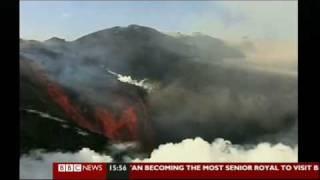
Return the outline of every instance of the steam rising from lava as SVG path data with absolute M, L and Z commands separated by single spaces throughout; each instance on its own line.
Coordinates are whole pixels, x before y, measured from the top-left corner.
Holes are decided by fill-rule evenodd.
M 140 87 L 150 92 L 153 88 L 152 84 L 146 82 L 147 80 L 148 79 L 144 79 L 139 81 L 131 78 L 131 76 L 127 76 L 116 73 L 110 70 L 108 70 L 106 71 L 110 73 L 110 74 L 115 75 L 119 81 L 130 84 Z
M 114 141 L 137 141 L 140 135 L 138 132 L 138 121 L 137 123 L 138 116 L 136 111 L 136 107 L 132 104 L 129 104 L 124 98 L 120 101 L 121 98 L 117 99 L 122 103 L 118 103 L 119 109 L 112 110 L 112 108 L 103 106 L 94 106 L 92 114 L 87 114 L 82 111 L 79 105 L 74 103 L 73 101 L 59 85 L 51 80 L 49 76 L 45 74 L 39 65 L 29 61 L 30 69 L 44 89 L 46 89 L 49 96 L 53 101 L 57 103 L 74 122 L 83 128 L 85 128 L 93 132 L 101 134 L 110 139 Z M 140 124 L 147 123 L 146 121 L 141 121 Z M 145 124 L 142 127 L 147 125 Z

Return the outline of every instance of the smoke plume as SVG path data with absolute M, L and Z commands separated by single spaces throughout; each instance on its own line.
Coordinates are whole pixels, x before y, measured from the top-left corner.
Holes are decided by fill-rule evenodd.
M 131 25 L 127 27 L 115 27 L 90 34 L 70 42 L 66 41 L 56 41 L 53 46 L 50 40 L 43 42 L 36 42 L 22 41 L 21 56 L 39 64 L 44 68 L 49 76 L 66 91 L 69 98 L 75 104 L 86 104 L 93 112 L 87 114 L 96 116 L 86 118 L 89 122 L 98 121 L 100 125 L 95 124 L 91 129 L 105 128 L 107 137 L 114 137 L 119 133 L 118 129 L 134 132 L 134 137 L 149 137 L 153 143 L 152 147 L 169 142 L 179 142 L 186 138 L 201 137 L 209 143 L 217 137 L 223 137 L 237 144 L 258 143 L 262 140 L 273 143 L 281 142 L 293 146 L 297 144 L 297 137 L 294 133 L 287 137 L 285 132 L 296 129 L 298 111 L 297 100 L 297 75 L 263 70 L 263 66 L 253 67 L 249 58 L 254 59 L 262 56 L 253 55 L 254 48 L 248 54 L 244 47 L 234 47 L 219 39 L 201 34 L 175 37 L 169 36 L 151 28 L 135 25 Z M 277 57 L 289 61 L 292 56 L 283 57 L 276 51 L 272 56 L 265 56 L 276 63 Z M 146 79 L 159 85 L 147 93 L 143 92 L 151 89 L 147 81 L 135 79 Z M 126 121 L 125 126 L 120 123 L 121 119 Z M 106 68 L 113 71 L 105 72 Z M 294 48 L 287 51 L 294 51 Z

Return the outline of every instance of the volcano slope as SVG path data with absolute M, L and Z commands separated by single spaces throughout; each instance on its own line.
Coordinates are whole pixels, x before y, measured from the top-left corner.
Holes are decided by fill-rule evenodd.
M 283 74 L 267 72 L 239 65 L 245 62 L 246 57 L 241 50 L 230 46 L 218 39 L 205 35 L 183 36 L 175 37 L 167 35 L 149 27 L 131 25 L 127 27 L 114 27 L 89 34 L 73 41 L 67 41 L 55 37 L 43 42 L 20 39 L 20 80 L 21 140 L 23 153 L 35 148 L 74 150 L 84 146 L 101 152 L 109 142 L 138 142 L 141 146 L 141 151 L 150 151 L 158 145 L 167 142 L 177 142 L 187 138 L 199 136 L 209 141 L 222 137 L 236 143 L 254 143 L 264 140 L 271 142 L 281 141 L 287 144 L 296 144 L 297 100 L 297 77 Z M 152 87 L 151 92 L 137 83 L 132 83 L 133 79 L 142 84 L 146 83 Z M 66 121 L 62 122 L 43 117 L 40 112 Z M 237 63 L 226 65 L 225 59 L 234 59 Z M 83 135 L 79 130 L 83 131 L 88 135 Z

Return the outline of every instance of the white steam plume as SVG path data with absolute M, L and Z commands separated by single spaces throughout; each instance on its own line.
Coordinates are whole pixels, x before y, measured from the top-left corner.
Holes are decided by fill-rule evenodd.
M 229 141 L 219 138 L 212 142 L 211 144 L 198 137 L 194 139 L 186 139 L 179 143 L 169 143 L 159 146 L 158 149 L 153 150 L 149 159 L 142 159 L 144 160 L 136 159 L 133 161 L 138 162 L 298 162 L 298 157 L 297 146 L 294 148 L 284 145 L 280 143 L 275 145 L 271 145 L 270 143 L 260 143 L 253 147 L 248 149 L 243 146 L 239 145 L 234 145 Z
M 112 75 L 116 76 L 119 81 L 122 82 L 133 85 L 140 87 L 148 91 L 149 92 L 153 89 L 153 85 L 147 82 L 146 83 L 147 79 L 144 79 L 139 81 L 132 78 L 131 77 L 131 76 L 122 75 L 114 72 L 108 69 L 106 69 L 108 73 L 112 74 Z

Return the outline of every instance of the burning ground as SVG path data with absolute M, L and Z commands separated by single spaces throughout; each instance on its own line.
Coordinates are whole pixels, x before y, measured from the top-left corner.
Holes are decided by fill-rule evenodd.
M 219 137 L 229 140 L 233 143 L 248 146 L 262 142 L 276 143 L 280 142 L 293 147 L 297 144 L 297 76 L 293 74 L 265 71 L 250 65 L 246 60 L 247 56 L 242 48 L 228 45 L 224 41 L 202 34 L 175 37 L 167 35 L 151 28 L 135 25 L 124 27 L 116 27 L 89 34 L 73 41 L 66 41 L 55 37 L 43 42 L 20 39 L 20 110 L 22 154 L 29 153 L 36 149 L 51 151 L 75 152 L 87 147 L 97 152 L 109 154 L 114 159 L 122 158 L 133 152 L 132 159 L 140 153 L 146 153 L 146 158 L 150 157 L 150 152 L 161 144 L 179 142 L 185 139 L 199 137 L 208 142 L 212 142 Z M 109 148 L 115 143 L 135 143 L 134 148 L 124 148 L 125 155 L 121 155 L 122 150 Z M 44 113 L 55 118 L 42 118 Z M 58 118 L 66 122 L 54 121 Z

